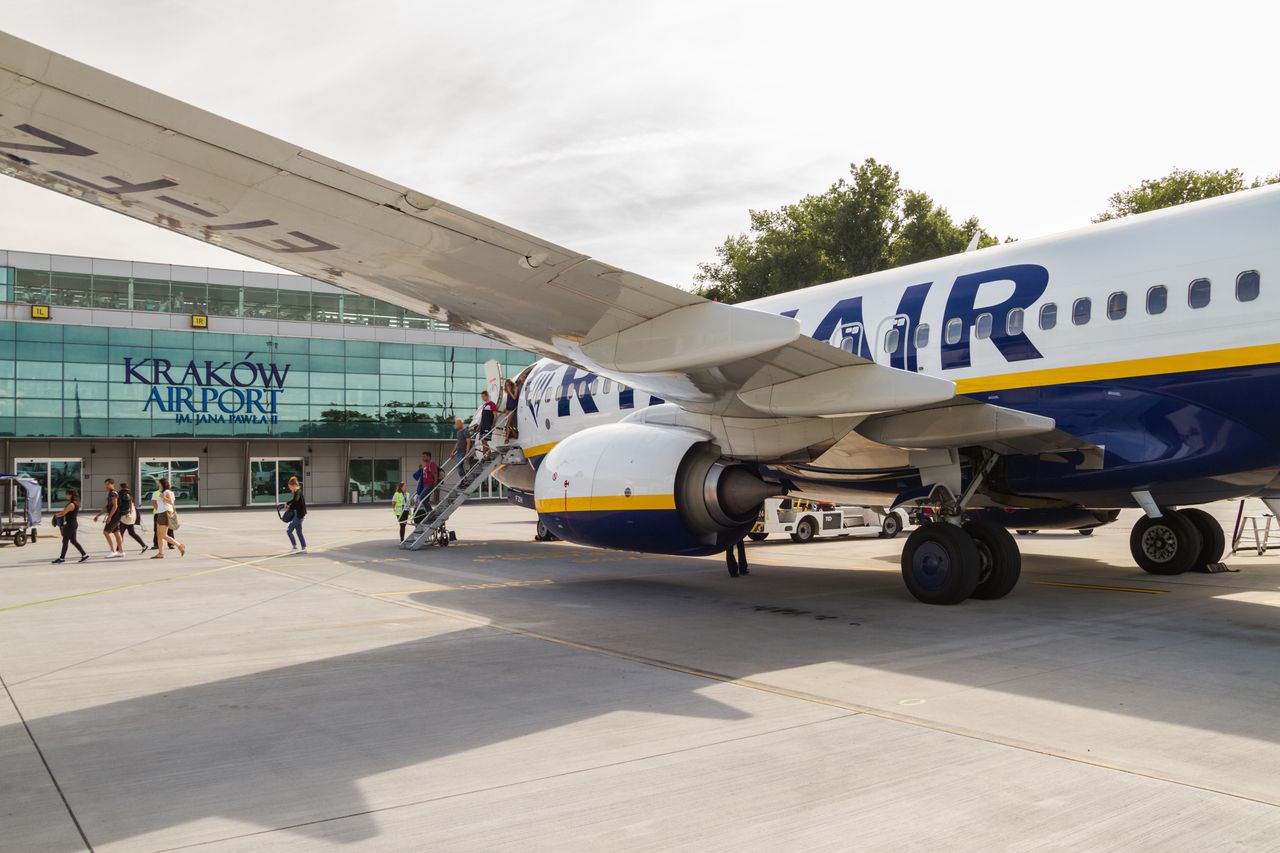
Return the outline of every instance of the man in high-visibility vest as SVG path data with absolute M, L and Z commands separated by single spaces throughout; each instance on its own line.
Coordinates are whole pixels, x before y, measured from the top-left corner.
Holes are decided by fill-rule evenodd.
M 399 523 L 400 542 L 404 540 L 411 501 L 406 482 L 401 481 L 393 497 L 393 511 Z

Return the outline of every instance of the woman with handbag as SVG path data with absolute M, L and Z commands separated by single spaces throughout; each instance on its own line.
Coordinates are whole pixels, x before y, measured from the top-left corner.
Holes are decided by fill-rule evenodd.
M 168 533 L 169 529 L 178 529 L 178 520 L 175 505 L 176 499 L 168 480 L 163 478 L 159 480 L 160 489 L 153 503 L 154 512 L 153 521 L 156 529 L 157 545 L 167 543 L 178 548 L 180 556 L 185 556 L 185 546 Z M 165 555 L 162 548 L 151 559 L 163 559 Z
M 138 533 L 136 527 L 140 519 L 135 499 L 127 483 L 122 483 L 119 487 L 119 497 L 122 507 L 122 514 L 120 518 L 120 530 L 134 539 L 142 548 L 140 554 L 145 553 L 149 546 Z
M 282 519 L 288 523 L 286 530 L 291 546 L 291 551 L 306 552 L 307 548 L 302 529 L 302 523 L 307 511 L 304 495 L 296 476 L 291 476 L 287 485 L 288 490 L 293 493 L 292 499 L 286 504 Z M 297 535 L 297 541 L 295 544 L 294 535 L 295 531 Z
M 60 528 L 62 537 L 62 547 L 60 556 L 51 562 L 55 564 L 64 563 L 69 544 L 73 546 L 82 554 L 78 562 L 84 562 L 90 557 L 76 539 L 78 524 L 77 518 L 80 507 L 80 498 L 77 490 L 71 489 L 68 493 L 67 506 L 53 516 L 53 526 Z

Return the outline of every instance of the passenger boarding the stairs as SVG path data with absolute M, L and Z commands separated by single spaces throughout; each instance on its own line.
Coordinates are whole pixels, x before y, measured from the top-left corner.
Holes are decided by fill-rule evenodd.
M 487 391 L 481 391 L 481 397 L 479 435 L 482 453 L 486 455 L 491 451 L 489 441 L 494 429 L 497 410 L 496 403 L 491 400 Z

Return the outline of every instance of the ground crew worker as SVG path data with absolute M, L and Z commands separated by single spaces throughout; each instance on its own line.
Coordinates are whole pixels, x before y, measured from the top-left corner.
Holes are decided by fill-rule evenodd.
M 393 497 L 393 511 L 399 522 L 399 540 L 404 541 L 407 522 L 409 515 L 411 501 L 406 482 L 401 480 Z

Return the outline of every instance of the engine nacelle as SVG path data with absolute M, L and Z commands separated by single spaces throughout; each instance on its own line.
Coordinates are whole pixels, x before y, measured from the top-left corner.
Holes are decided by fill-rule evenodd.
M 740 537 L 753 525 L 764 499 L 782 492 L 781 487 L 763 482 L 752 467 L 725 460 L 706 434 L 683 428 L 621 422 L 583 430 L 558 443 L 547 455 L 536 473 L 535 504 L 542 522 L 561 539 L 588 546 L 653 553 L 696 555 L 716 553 Z

